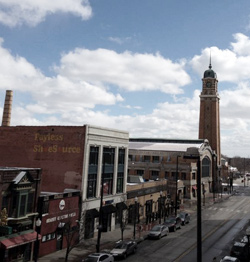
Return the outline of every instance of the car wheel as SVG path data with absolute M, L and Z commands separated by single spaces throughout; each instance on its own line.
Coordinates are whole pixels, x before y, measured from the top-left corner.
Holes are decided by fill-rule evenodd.
M 136 248 L 134 248 L 133 251 L 134 255 L 136 252 Z
M 123 258 L 126 259 L 127 255 L 127 253 L 124 253 Z
M 173 232 L 176 232 L 176 227 L 174 225 Z

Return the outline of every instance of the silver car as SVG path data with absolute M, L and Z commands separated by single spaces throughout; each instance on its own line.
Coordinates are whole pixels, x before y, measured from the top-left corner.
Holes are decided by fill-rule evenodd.
M 163 225 L 155 225 L 150 231 L 148 234 L 148 238 L 153 239 L 159 239 L 164 236 L 167 236 L 169 232 L 169 228 L 167 226 Z
M 83 260 L 81 261 L 85 262 L 114 262 L 114 258 L 111 254 L 103 253 L 94 253 L 89 255 Z
M 188 213 L 183 212 L 179 213 L 178 217 L 180 217 L 182 222 L 182 225 L 184 225 L 190 222 L 190 214 Z
M 134 241 L 130 240 L 128 241 L 118 241 L 115 246 L 110 252 L 114 257 L 114 258 L 118 258 L 120 257 L 125 259 L 128 255 L 133 254 L 136 252 L 137 248 L 137 243 Z

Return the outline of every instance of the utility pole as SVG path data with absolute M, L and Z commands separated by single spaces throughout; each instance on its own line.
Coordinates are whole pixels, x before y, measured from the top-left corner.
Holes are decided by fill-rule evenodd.
M 176 165 L 176 185 L 175 200 L 175 216 L 177 216 L 177 204 L 178 190 L 178 160 L 180 156 L 181 155 L 177 155 L 177 159 L 176 162 L 177 160 Z
M 196 159 L 197 163 L 197 260 L 198 262 L 202 262 L 202 225 L 201 203 L 201 186 L 200 161 L 200 157 L 198 149 L 197 152 L 189 154 L 188 153 L 182 158 L 187 159 Z M 192 148 L 190 148 L 191 150 L 189 151 L 192 151 Z

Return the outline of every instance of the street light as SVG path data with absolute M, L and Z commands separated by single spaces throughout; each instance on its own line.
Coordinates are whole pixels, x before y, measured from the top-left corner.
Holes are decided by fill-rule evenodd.
M 246 234 L 248 239 L 248 261 L 250 257 L 249 247 L 250 243 L 249 238 L 250 240 L 250 228 L 249 226 L 246 230 Z
M 180 156 L 181 155 L 177 155 L 176 170 L 176 185 L 175 200 L 175 216 L 177 216 L 177 203 L 178 189 L 178 160 Z
M 159 206 L 159 224 L 161 224 L 162 209 L 162 196 L 163 192 L 161 191 L 160 191 Z
M 104 189 L 103 191 L 104 183 L 105 166 L 106 159 L 105 156 L 106 156 L 106 152 L 103 152 L 102 172 L 101 183 L 101 195 L 100 200 L 99 217 L 98 234 L 97 239 L 96 250 L 97 254 L 100 250 L 100 243 L 102 228 L 103 227 L 102 225 L 103 207 L 103 199 Z
M 202 182 L 202 186 L 203 200 L 203 206 L 205 206 L 205 195 L 206 189 L 205 191 L 205 186 L 204 182 Z
M 39 218 L 37 219 L 35 225 L 36 223 L 36 230 L 37 234 L 36 238 L 36 242 L 35 247 L 36 245 L 35 252 L 35 257 L 34 261 L 36 262 L 38 261 L 39 251 L 39 235 L 38 230 L 39 230 L 42 223 L 41 219 Z
M 222 182 L 222 178 L 220 178 L 220 182 L 221 192 L 221 199 L 222 197 L 222 193 L 223 187 Z
M 134 206 L 135 208 L 134 212 L 135 210 L 134 215 L 134 227 L 133 238 L 135 239 L 136 230 L 136 226 L 137 214 L 137 209 L 138 197 L 136 196 L 134 200 L 135 200 Z

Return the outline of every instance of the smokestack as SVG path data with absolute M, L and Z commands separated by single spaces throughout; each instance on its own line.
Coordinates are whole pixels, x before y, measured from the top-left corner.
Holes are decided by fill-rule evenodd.
M 3 112 L 2 125 L 3 126 L 10 126 L 11 116 L 12 103 L 13 97 L 13 91 L 11 90 L 7 90 L 6 92 L 4 108 Z

